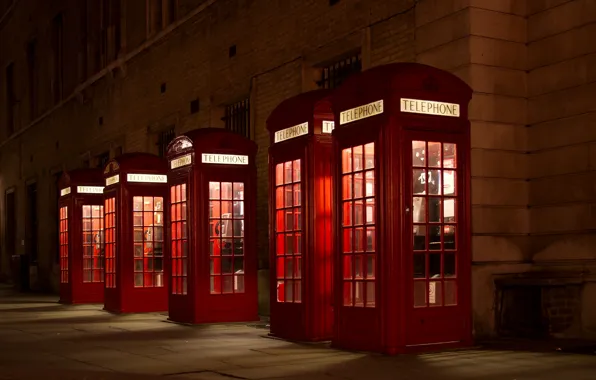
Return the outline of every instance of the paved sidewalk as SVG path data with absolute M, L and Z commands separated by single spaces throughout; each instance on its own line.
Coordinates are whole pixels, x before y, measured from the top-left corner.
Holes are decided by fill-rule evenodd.
M 267 330 L 243 325 L 184 326 L 166 322 L 166 316 L 158 313 L 117 316 L 101 311 L 101 305 L 65 306 L 57 304 L 55 297 L 0 294 L 0 379 L 88 379 L 201 379 L 205 380 L 238 379 L 344 380 L 361 379 L 389 380 L 414 379 L 420 380 L 445 379 L 509 379 L 514 380 L 555 379 L 596 380 L 596 356 L 567 354 L 552 352 L 522 352 L 477 349 L 428 354 L 391 357 L 333 350 L 323 345 L 301 345 L 268 338 Z

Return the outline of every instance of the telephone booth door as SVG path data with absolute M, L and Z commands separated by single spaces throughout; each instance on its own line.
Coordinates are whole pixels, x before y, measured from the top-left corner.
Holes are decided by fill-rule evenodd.
M 188 323 L 236 322 L 258 320 L 257 301 L 256 214 L 256 144 L 250 140 L 224 129 L 205 128 L 189 132 L 173 140 L 168 147 L 170 199 L 169 207 L 171 234 L 169 242 L 172 254 L 172 265 L 169 316 L 172 321 Z
M 332 271 L 331 242 L 332 230 L 331 207 L 332 200 L 331 169 L 332 147 L 330 134 L 333 128 L 333 116 L 329 103 L 325 98 L 330 94 L 325 89 L 301 94 L 282 102 L 270 115 L 267 125 L 271 138 L 271 146 L 269 152 L 270 192 L 270 244 L 271 306 L 270 325 L 271 334 L 282 338 L 303 341 L 318 341 L 331 339 L 333 319 L 332 298 Z
M 103 239 L 104 234 L 103 217 L 103 179 L 100 169 L 77 169 L 63 174 L 60 183 L 59 220 L 60 289 L 60 302 L 76 304 L 89 303 L 102 303 L 104 296 L 104 262 Z
M 472 91 L 466 84 L 452 74 L 421 64 L 401 63 L 376 67 L 348 79 L 332 96 L 336 125 L 333 133 L 335 158 L 339 165 L 335 169 L 336 242 L 335 251 L 337 303 L 334 345 L 346 348 L 379 351 L 391 354 L 471 345 L 470 265 L 469 124 L 467 112 Z
M 165 211 L 165 205 L 168 200 L 166 161 L 154 155 L 143 153 L 124 154 L 109 162 L 104 171 L 106 188 L 104 194 L 104 217 L 106 233 L 105 244 L 106 257 L 105 292 L 105 310 L 117 313 L 165 311 L 168 305 L 166 272 L 167 253 L 165 225 L 168 217 Z

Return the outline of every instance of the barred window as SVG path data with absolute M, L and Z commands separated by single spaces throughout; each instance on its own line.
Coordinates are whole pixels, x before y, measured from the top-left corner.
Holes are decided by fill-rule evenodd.
M 243 100 L 226 106 L 225 109 L 225 115 L 222 119 L 224 122 L 225 128 L 240 135 L 250 138 L 250 106 L 249 97 Z
M 105 167 L 110 159 L 110 155 L 109 151 L 107 151 L 101 154 L 96 157 L 97 167 L 102 169 L 105 168 Z
M 321 79 L 316 83 L 320 88 L 327 89 L 333 89 L 339 86 L 350 76 L 361 71 L 362 69 L 362 65 L 361 52 L 332 63 L 323 67 L 321 71 Z
M 171 127 L 159 133 L 157 144 L 158 148 L 158 155 L 161 157 L 165 157 L 167 153 L 167 148 L 169 144 L 176 136 L 174 127 Z

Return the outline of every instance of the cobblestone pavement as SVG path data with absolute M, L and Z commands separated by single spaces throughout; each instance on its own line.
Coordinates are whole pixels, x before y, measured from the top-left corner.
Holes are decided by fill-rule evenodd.
M 101 305 L 68 306 L 56 304 L 56 297 L 16 295 L 0 292 L 0 379 L 148 379 L 158 378 L 215 380 L 220 379 L 306 379 L 310 380 L 357 379 L 509 379 L 514 380 L 553 379 L 596 380 L 596 356 L 545 352 L 522 352 L 499 350 L 475 349 L 416 355 L 389 357 L 335 350 L 322 345 L 301 345 L 269 338 L 265 329 L 242 325 L 184 326 L 167 322 L 164 314 L 155 313 L 117 316 L 101 311 Z

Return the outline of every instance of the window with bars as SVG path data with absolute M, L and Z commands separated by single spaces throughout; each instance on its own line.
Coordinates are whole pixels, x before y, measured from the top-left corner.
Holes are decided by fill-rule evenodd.
M 250 103 L 249 98 L 244 99 L 244 100 L 225 106 L 225 113 L 223 119 L 225 128 L 229 130 L 245 137 L 250 138 Z
M 342 246 L 343 258 L 342 262 L 343 286 L 343 305 L 354 307 L 375 307 L 376 281 L 376 267 L 377 255 L 376 246 L 375 169 L 375 162 L 374 143 L 346 148 L 342 152 L 342 181 L 341 185 L 342 201 Z
M 109 151 L 107 151 L 103 153 L 97 156 L 96 155 L 96 159 L 97 167 L 102 169 L 106 166 L 110 159 L 110 155 Z
M 301 302 L 302 286 L 301 278 L 302 262 L 302 234 L 301 181 L 301 159 L 277 164 L 275 177 L 276 187 L 276 199 L 275 203 L 276 215 L 275 242 L 276 260 L 277 302 L 296 303 Z
M 147 197 L 135 196 L 133 199 L 133 221 L 134 225 L 133 229 L 134 249 L 134 287 L 163 287 L 164 269 L 164 230 L 163 197 Z
M 103 223 L 104 215 L 103 217 L 104 207 L 99 205 L 82 205 L 83 217 L 83 283 L 98 283 L 103 282 L 104 274 L 103 256 L 104 252 L 103 240 L 104 228 Z
M 187 294 L 188 258 L 188 238 L 187 215 L 187 184 L 173 185 L 170 190 L 171 192 L 170 200 L 171 204 L 171 243 L 172 271 L 172 294 L 178 294 L 183 295 Z
M 105 288 L 116 288 L 116 219 L 115 198 L 113 197 L 105 200 L 104 207 L 105 212 L 104 216 L 105 230 Z
M 333 89 L 339 86 L 350 76 L 361 71 L 362 69 L 362 63 L 361 54 L 358 53 L 340 60 L 321 68 L 321 79 L 316 83 L 320 88 L 327 89 Z
M 68 251 L 69 247 L 68 240 L 68 206 L 60 207 L 59 218 L 59 243 L 60 265 L 60 282 L 64 284 L 69 283 L 69 258 Z
M 158 138 L 157 144 L 158 150 L 158 155 L 161 157 L 165 157 L 167 153 L 167 148 L 169 144 L 176 136 L 174 127 L 170 127 L 170 128 L 159 133 Z
M 244 233 L 245 229 L 244 210 L 244 183 L 234 182 L 209 182 L 209 226 L 210 246 L 209 250 L 210 260 L 210 294 L 244 293 Z

